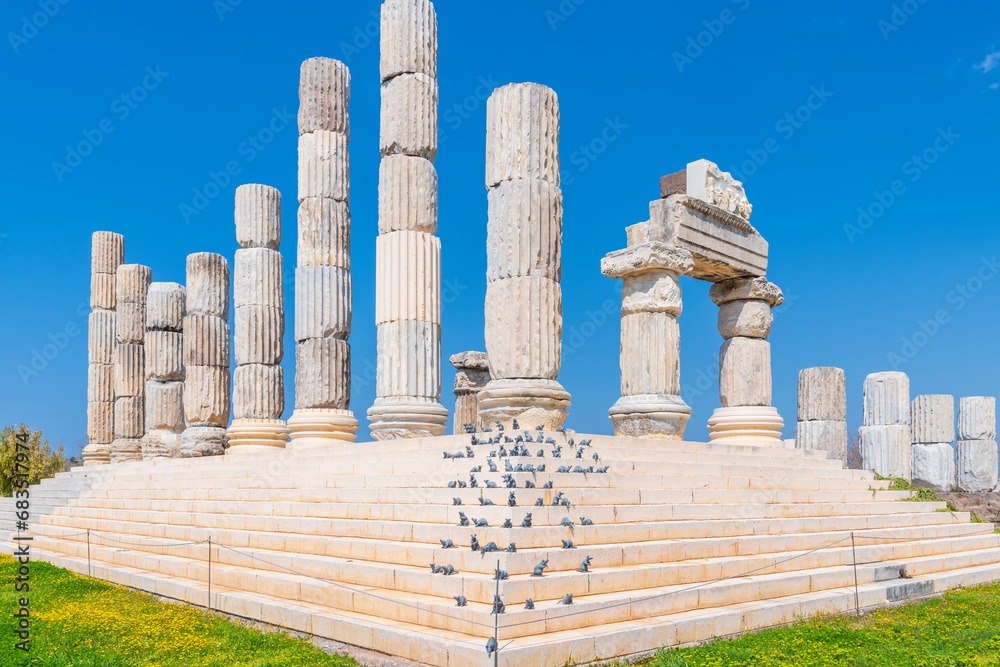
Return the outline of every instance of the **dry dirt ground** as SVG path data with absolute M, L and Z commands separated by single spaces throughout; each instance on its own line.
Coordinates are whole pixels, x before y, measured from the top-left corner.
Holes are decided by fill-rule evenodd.
M 1000 493 L 950 493 L 938 494 L 962 511 L 971 511 L 985 521 L 1000 525 Z

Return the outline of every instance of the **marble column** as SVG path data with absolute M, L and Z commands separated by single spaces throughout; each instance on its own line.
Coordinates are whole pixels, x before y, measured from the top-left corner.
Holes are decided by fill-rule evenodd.
M 872 470 L 882 477 L 912 479 L 911 403 L 908 376 L 899 372 L 883 372 L 869 375 L 864 384 L 863 426 L 859 429 L 860 449 L 863 469 Z
M 145 433 L 145 355 L 144 346 L 147 294 L 151 281 L 151 269 L 145 266 L 130 264 L 123 264 L 118 267 L 116 275 L 116 295 L 118 303 L 116 315 L 115 381 L 114 440 L 110 449 L 111 463 L 142 460 L 141 440 Z
M 911 432 L 912 440 L 911 457 L 912 461 L 911 474 L 914 485 L 932 489 L 939 492 L 951 492 L 955 485 L 956 477 L 955 450 L 952 445 L 955 439 L 955 403 L 953 395 L 922 395 L 914 398 L 911 404 Z
M 818 367 L 801 370 L 798 379 L 798 420 L 795 433 L 795 448 L 805 450 L 815 450 L 827 452 L 830 458 L 841 460 L 846 466 L 848 439 L 846 417 L 846 377 L 843 369 L 829 367 Z
M 490 380 L 490 368 L 488 356 L 484 352 L 468 351 L 451 356 L 450 361 L 456 369 L 454 393 L 456 398 L 453 427 L 453 434 L 464 434 L 467 426 L 471 425 L 477 429 L 484 425 L 479 423 L 479 404 L 478 395 Z
M 486 181 L 489 201 L 488 225 L 486 318 L 485 337 L 493 378 L 480 395 L 480 418 L 485 424 L 498 421 L 509 427 L 514 419 L 527 426 L 543 425 L 548 431 L 564 424 L 571 396 L 557 381 L 561 363 L 562 316 L 561 271 L 562 204 L 559 170 L 559 108 L 557 94 L 548 87 L 532 83 L 506 85 L 494 91 L 487 103 Z
M 783 304 L 783 294 L 779 288 L 762 278 L 734 278 L 715 283 L 710 290 L 710 297 L 719 308 L 719 331 L 725 341 L 720 351 L 720 397 L 723 407 L 716 410 L 709 422 L 710 438 L 713 442 L 739 442 L 762 446 L 784 447 L 781 432 L 784 422 L 775 408 L 771 406 L 772 388 L 770 345 L 768 339 L 773 319 L 772 309 Z
M 181 457 L 215 456 L 223 454 L 228 446 L 226 429 L 229 424 L 231 405 L 229 299 L 230 287 L 230 268 L 227 260 L 221 255 L 209 253 L 196 253 L 187 257 L 187 287 L 183 345 L 185 372 L 184 407 L 186 427 L 180 439 Z
M 281 418 L 285 407 L 283 368 L 280 364 L 283 358 L 284 314 L 283 261 L 279 250 L 281 239 L 281 198 L 278 189 L 260 184 L 247 184 L 237 188 L 235 200 L 235 220 L 237 240 L 240 247 L 235 256 L 234 285 L 234 343 L 237 368 L 233 376 L 233 420 L 227 431 L 230 454 L 248 453 L 286 447 L 290 430 Z
M 377 400 L 367 412 L 374 440 L 438 436 L 444 434 L 449 412 L 441 405 L 441 244 L 436 234 L 438 213 L 437 175 L 434 166 L 438 143 L 437 21 L 433 4 L 427 0 L 387 0 L 381 8 L 381 101 L 379 197 L 379 233 L 376 248 Z
M 693 257 L 690 252 L 656 241 L 650 241 L 641 225 L 629 229 L 629 248 L 608 254 L 602 261 L 602 273 L 608 277 L 623 280 L 620 362 L 621 366 L 621 397 L 609 411 L 617 436 L 670 440 L 683 440 L 691 409 L 680 396 L 680 333 L 678 319 L 682 311 L 682 294 L 678 278 L 694 267 Z
M 957 486 L 960 491 L 971 492 L 986 492 L 998 490 L 998 447 L 996 439 L 996 399 L 992 397 L 962 397 L 959 402 L 957 456 Z
M 145 414 L 146 426 L 141 445 L 143 459 L 180 457 L 180 438 L 185 428 L 183 397 L 184 381 L 183 345 L 183 323 L 186 310 L 186 289 L 177 283 L 151 283 L 147 295 L 146 329 L 144 343 L 146 380 L 145 385 Z
M 91 313 L 89 317 L 88 352 L 88 404 L 87 408 L 88 424 L 88 444 L 83 450 L 84 466 L 105 464 L 110 462 L 110 449 L 114 439 L 116 319 L 117 300 L 116 293 L 116 275 L 118 267 L 124 262 L 124 240 L 122 235 L 98 230 L 92 237 Z
M 290 449 L 327 445 L 333 442 L 354 442 L 359 424 L 350 408 L 351 388 L 351 348 L 348 341 L 352 325 L 351 232 L 349 151 L 350 133 L 349 105 L 350 97 L 350 73 L 346 65 L 330 58 L 311 58 L 302 64 L 300 76 L 299 140 L 298 249 L 295 301 L 296 376 L 295 409 L 287 423 L 291 431 Z

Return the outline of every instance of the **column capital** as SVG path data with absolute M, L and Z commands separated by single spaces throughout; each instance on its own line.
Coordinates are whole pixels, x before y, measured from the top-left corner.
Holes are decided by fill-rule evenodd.
M 735 301 L 746 301 L 750 300 L 767 302 L 772 309 L 782 305 L 784 298 L 781 289 L 763 277 L 746 277 L 744 278 L 734 278 L 715 283 L 710 290 L 710 297 L 715 304 L 719 306 Z
M 610 253 L 602 259 L 601 268 L 603 274 L 611 278 L 624 278 L 644 273 L 666 271 L 679 275 L 686 274 L 695 267 L 692 252 L 664 243 L 651 241 Z

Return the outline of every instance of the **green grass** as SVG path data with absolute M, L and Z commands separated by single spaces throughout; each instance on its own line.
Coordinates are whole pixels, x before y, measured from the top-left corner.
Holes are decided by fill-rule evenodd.
M 265 633 L 233 623 L 221 617 L 188 606 L 161 602 L 152 596 L 75 574 L 42 562 L 31 562 L 31 582 L 32 638 L 30 655 L 16 649 L 12 615 L 21 594 L 14 591 L 16 564 L 10 557 L 0 555 L 0 666 L 9 667 L 191 667 L 357 667 L 357 663 L 346 658 L 328 655 L 305 641 L 282 633 Z

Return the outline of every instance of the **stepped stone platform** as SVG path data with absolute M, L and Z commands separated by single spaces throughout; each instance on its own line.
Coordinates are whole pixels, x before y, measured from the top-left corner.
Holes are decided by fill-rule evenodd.
M 164 459 L 77 468 L 31 488 L 31 557 L 134 588 L 438 667 L 492 665 L 485 647 L 499 625 L 500 665 L 584 664 L 794 621 L 800 617 L 872 607 L 1000 579 L 1000 539 L 992 524 L 971 524 L 969 513 L 943 511 L 946 504 L 906 501 L 910 492 L 894 492 L 868 472 L 847 470 L 825 452 L 545 432 L 558 444 L 525 443 L 533 456 L 500 457 L 499 444 L 471 444 L 498 434 L 482 433 L 370 443 L 338 443 L 323 447 L 193 459 Z M 14 510 L 9 498 L 0 505 L 0 551 L 13 553 Z M 473 537 L 482 547 L 494 543 L 501 551 L 484 553 L 470 549 Z M 570 441 L 591 441 L 578 459 Z M 506 472 L 507 464 L 535 467 L 536 472 Z M 595 468 L 595 472 L 557 472 L 560 466 Z M 461 526 L 461 513 L 488 526 Z M 493 614 L 498 585 L 505 613 Z M 454 568 L 454 574 L 433 574 L 432 566 Z M 541 577 L 531 576 L 541 561 L 548 561 Z M 535 438 L 539 431 L 506 433 Z

